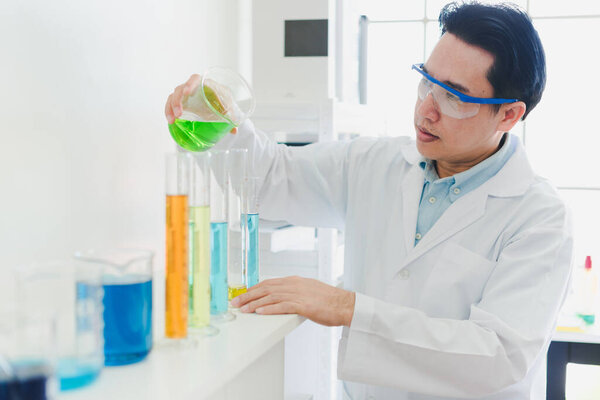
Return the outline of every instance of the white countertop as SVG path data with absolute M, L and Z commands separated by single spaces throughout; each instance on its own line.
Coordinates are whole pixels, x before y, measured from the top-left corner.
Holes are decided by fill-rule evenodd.
M 305 319 L 297 315 L 263 316 L 236 312 L 237 320 L 217 325 L 221 333 L 212 337 L 202 337 L 186 342 L 164 344 L 159 341 L 144 361 L 126 366 L 105 367 L 96 381 L 87 387 L 59 393 L 58 400 L 67 400 L 168 399 L 201 399 L 218 390 L 280 341 L 289 333 L 302 323 Z
M 552 340 L 555 341 L 564 342 L 587 343 L 596 344 L 600 344 L 600 332 L 595 331 L 577 332 L 572 332 L 558 331 L 554 333 Z

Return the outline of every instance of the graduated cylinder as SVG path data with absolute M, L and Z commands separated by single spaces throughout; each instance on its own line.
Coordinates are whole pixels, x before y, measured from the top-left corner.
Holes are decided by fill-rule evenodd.
M 193 161 L 190 173 L 189 216 L 189 244 L 189 326 L 196 332 L 208 335 L 217 334 L 218 330 L 210 325 L 210 299 L 211 295 L 210 280 L 211 263 L 210 246 L 210 183 L 211 179 L 210 162 L 210 153 L 200 153 L 193 156 Z
M 247 213 L 248 206 L 247 197 L 247 181 L 246 177 L 247 165 L 247 149 L 231 149 L 228 156 L 229 192 L 229 206 L 228 231 L 230 239 L 228 252 L 229 300 L 240 294 L 245 293 L 247 289 L 247 242 L 248 236 Z
M 210 280 L 211 290 L 210 313 L 218 320 L 224 318 L 228 313 L 228 282 L 227 269 L 228 261 L 227 257 L 228 239 L 228 175 L 227 171 L 228 151 L 211 151 L 210 163 L 211 171 L 210 200 L 210 227 L 211 267 Z
M 191 157 L 184 153 L 167 154 L 166 161 L 166 274 L 165 337 L 170 338 L 183 338 L 187 336 L 188 299 L 188 210 L 189 174 L 191 163 Z
M 260 179 L 257 177 L 250 177 L 246 179 L 247 215 L 247 224 L 246 258 L 247 264 L 247 289 L 259 283 L 259 201 Z

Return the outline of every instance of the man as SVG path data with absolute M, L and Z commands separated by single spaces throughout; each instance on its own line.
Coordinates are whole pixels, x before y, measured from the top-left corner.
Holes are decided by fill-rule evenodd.
M 532 172 L 521 143 L 507 132 L 539 103 L 545 84 L 545 60 L 541 42 L 527 15 L 511 5 L 449 4 L 440 13 L 442 36 L 426 63 L 412 67 L 421 77 L 414 114 L 416 143 L 408 138 L 357 139 L 353 141 L 315 144 L 300 148 L 288 148 L 272 143 L 249 123 L 242 125 L 239 133 L 218 144 L 223 147 L 248 147 L 254 173 L 265 179 L 261 192 L 261 215 L 298 224 L 336 227 L 345 230 L 345 290 L 335 288 L 316 281 L 295 277 L 264 281 L 233 301 L 242 311 L 263 314 L 298 313 L 324 325 L 345 326 L 339 348 L 338 376 L 347 382 L 349 398 L 408 399 L 474 398 L 489 399 L 545 399 L 545 356 L 570 276 L 572 238 L 566 209 L 552 185 Z M 181 113 L 181 97 L 196 88 L 199 77 L 195 76 L 175 90 L 167 102 L 166 114 L 170 122 Z

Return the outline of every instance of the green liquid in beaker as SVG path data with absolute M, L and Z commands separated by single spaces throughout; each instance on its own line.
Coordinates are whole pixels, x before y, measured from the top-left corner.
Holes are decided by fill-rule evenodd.
M 174 140 L 183 148 L 190 151 L 197 152 L 207 150 L 217 143 L 220 139 L 234 128 L 233 124 L 226 122 L 212 122 L 192 121 L 176 119 L 173 124 L 169 124 L 169 129 Z

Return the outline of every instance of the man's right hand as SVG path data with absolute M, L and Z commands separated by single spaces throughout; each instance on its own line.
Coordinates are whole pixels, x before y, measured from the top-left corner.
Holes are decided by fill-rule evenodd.
M 165 115 L 169 124 L 171 124 L 181 115 L 183 110 L 182 105 L 182 101 L 184 97 L 193 93 L 201 82 L 202 78 L 199 74 L 193 74 L 186 82 L 176 87 L 173 92 L 168 97 L 165 106 Z M 237 128 L 233 128 L 230 133 L 234 134 L 237 132 Z

